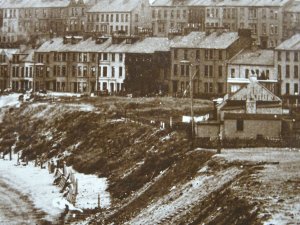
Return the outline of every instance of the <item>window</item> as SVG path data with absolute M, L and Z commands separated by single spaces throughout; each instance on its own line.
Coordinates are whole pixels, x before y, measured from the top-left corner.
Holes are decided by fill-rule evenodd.
M 103 53 L 103 61 L 106 61 L 107 59 L 107 53 Z
M 66 66 L 62 66 L 62 76 L 66 76 Z
M 183 65 L 181 65 L 181 76 L 185 76 L 184 75 L 185 66 Z
M 235 78 L 235 69 L 233 68 L 231 68 L 231 72 L 230 75 L 231 73 L 231 78 Z
M 296 94 L 300 93 L 298 91 L 298 83 L 294 83 L 294 94 L 298 95 Z
M 207 65 L 205 65 L 204 72 L 204 76 L 207 77 L 208 77 L 209 71 L 209 66 Z
M 209 53 L 209 52 L 206 48 L 205 53 L 205 59 L 207 60 L 209 56 L 208 57 Z
M 290 61 L 290 56 L 289 52 L 286 52 L 286 61 Z
M 286 94 L 289 94 L 290 92 L 290 84 L 288 83 L 286 83 Z
M 189 76 L 190 75 L 189 68 L 190 70 L 190 66 L 188 65 L 186 65 L 186 76 Z
M 281 61 L 281 52 L 279 50 L 277 54 L 278 61 Z
M 223 68 L 224 67 L 220 66 L 219 65 L 218 70 L 219 77 L 222 77 Z
M 154 19 L 156 17 L 155 10 L 152 10 L 152 18 Z
M 200 74 L 200 66 L 198 65 L 196 65 L 196 75 L 195 76 L 199 78 Z
M 72 76 L 75 77 L 77 73 L 77 67 L 76 66 L 72 66 Z
M 281 79 L 282 74 L 281 65 L 278 65 L 278 69 L 277 67 L 278 73 L 278 79 Z
M 246 69 L 245 72 L 245 78 L 249 78 L 249 69 Z
M 186 50 L 184 50 L 184 58 L 182 59 L 187 60 L 188 56 L 188 51 Z
M 79 77 L 82 76 L 82 71 L 81 66 L 78 66 L 78 74 L 77 74 Z
M 222 60 L 223 56 L 222 54 L 222 50 L 219 50 L 219 60 Z
M 294 78 L 298 78 L 299 76 L 299 75 L 298 72 L 299 74 L 298 65 L 295 65 L 294 68 Z
M 178 50 L 176 49 L 174 49 L 174 59 L 177 59 L 178 57 Z
M 24 67 L 21 67 L 21 77 L 24 77 L 25 71 L 24 72 Z
M 111 56 L 112 56 L 112 59 L 111 59 L 114 63 L 115 59 L 115 54 L 113 52 Z
M 107 77 L 107 67 L 103 67 L 103 77 Z
M 174 10 L 171 10 L 171 19 L 174 19 Z
M 57 76 L 61 76 L 61 70 L 60 66 L 57 66 Z
M 290 76 L 290 66 L 288 65 L 286 65 L 286 78 L 289 78 Z
M 96 73 L 96 68 L 94 66 L 90 68 L 92 77 L 95 77 Z
M 213 93 L 213 83 L 209 83 L 209 92 L 212 93 Z
M 213 49 L 209 50 L 209 58 L 212 59 L 213 59 L 213 50 L 211 50 Z
M 243 131 L 244 129 L 244 120 L 238 119 L 236 122 L 236 127 L 237 131 Z
M 209 76 L 212 77 L 213 77 L 213 66 L 211 64 L 209 67 Z
M 174 76 L 177 76 L 177 71 L 178 73 L 177 68 L 177 64 L 174 64 L 173 67 L 173 72 Z
M 122 62 L 123 60 L 123 54 L 121 52 L 119 55 L 119 61 Z
M 86 77 L 87 75 L 87 66 L 84 66 L 83 69 L 83 76 Z
M 200 50 L 196 50 L 196 59 L 200 59 Z
M 115 67 L 111 67 L 111 71 L 112 69 L 111 73 L 111 77 L 115 78 L 113 77 L 115 77 Z
M 122 67 L 119 67 L 119 77 L 122 77 L 122 71 L 123 71 Z
M 298 52 L 294 52 L 294 61 L 297 62 L 298 62 L 299 58 L 298 57 Z

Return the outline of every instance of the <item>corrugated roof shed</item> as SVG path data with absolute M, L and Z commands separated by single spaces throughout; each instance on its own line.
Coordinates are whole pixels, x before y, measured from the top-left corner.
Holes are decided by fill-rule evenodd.
M 273 61 L 274 55 L 274 51 L 272 50 L 262 50 L 260 49 L 255 51 L 248 49 L 246 49 L 235 56 L 231 59 L 229 63 L 231 64 L 246 65 L 259 65 L 270 66 L 274 66 L 274 59 Z
M 139 2 L 139 0 L 103 0 L 105 1 L 101 1 L 89 9 L 88 12 L 130 12 L 138 6 Z
M 191 32 L 188 36 L 183 36 L 181 40 L 171 45 L 172 48 L 193 48 L 214 49 L 225 49 L 227 48 L 236 41 L 239 37 L 237 32 L 228 32 L 222 33 L 214 32 L 208 35 L 207 36 L 205 32 Z
M 276 46 L 276 50 L 300 50 L 300 34 L 296 34 L 289 39 L 283 42 L 277 47 Z
M 67 0 L 0 0 L 0 8 L 53 8 L 66 7 L 69 5 L 69 1 Z

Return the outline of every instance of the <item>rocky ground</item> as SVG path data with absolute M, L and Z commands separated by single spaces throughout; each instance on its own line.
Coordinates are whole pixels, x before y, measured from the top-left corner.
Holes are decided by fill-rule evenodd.
M 22 156 L 34 160 L 37 156 L 49 159 L 55 157 L 66 161 L 68 165 L 80 172 L 106 177 L 109 183 L 108 190 L 111 196 L 111 208 L 88 210 L 69 222 L 76 224 L 264 224 L 300 224 L 299 205 L 299 178 L 300 152 L 296 149 L 228 149 L 217 155 L 214 149 L 197 149 L 192 146 L 185 128 L 161 130 L 158 125 L 160 120 L 167 122 L 171 116 L 174 121 L 180 120 L 180 115 L 189 113 L 189 99 L 178 99 L 179 103 L 169 98 L 132 99 L 111 97 L 105 98 L 57 98 L 39 97 L 32 101 L 24 103 L 17 109 L 7 109 L 0 128 L 0 146 L 2 151 L 7 152 L 12 145 L 16 145 L 15 150 L 22 152 Z M 213 106 L 209 102 L 198 100 L 195 111 L 201 114 Z

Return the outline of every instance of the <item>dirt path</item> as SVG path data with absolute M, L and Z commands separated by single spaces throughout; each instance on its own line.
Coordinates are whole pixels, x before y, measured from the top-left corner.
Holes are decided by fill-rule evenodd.
M 47 224 L 43 219 L 45 213 L 35 208 L 31 200 L 25 195 L 11 188 L 0 175 L 0 224 L 12 225 L 27 224 Z

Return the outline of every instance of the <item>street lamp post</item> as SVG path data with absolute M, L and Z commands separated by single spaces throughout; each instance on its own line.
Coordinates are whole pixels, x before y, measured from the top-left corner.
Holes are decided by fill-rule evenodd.
M 179 62 L 183 63 L 181 64 L 188 65 L 190 67 L 189 70 L 189 77 L 190 93 L 190 99 L 191 115 L 191 136 L 193 142 L 194 136 L 194 118 L 193 101 L 193 77 L 191 71 L 192 64 L 191 63 L 189 60 L 183 60 Z

